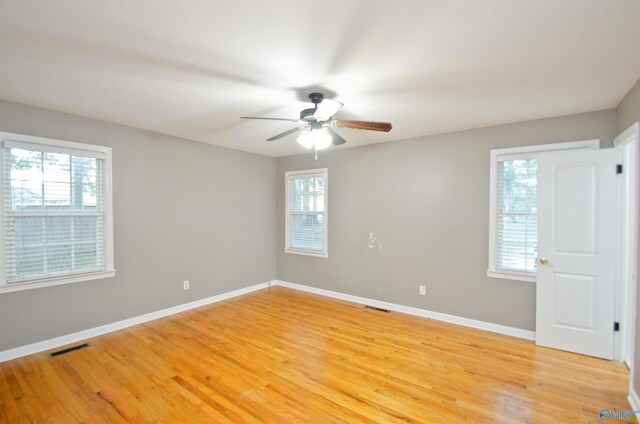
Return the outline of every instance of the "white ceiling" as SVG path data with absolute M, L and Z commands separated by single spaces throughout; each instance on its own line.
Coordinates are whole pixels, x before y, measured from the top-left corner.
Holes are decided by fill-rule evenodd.
M 300 109 L 311 106 L 300 101 L 314 87 L 320 87 L 345 104 L 336 118 L 388 121 L 395 127 L 389 134 L 350 130 L 337 130 L 349 141 L 344 147 L 403 139 L 417 136 L 614 107 L 640 76 L 640 1 L 398 1 L 157 1 L 0 1 L 0 98 L 266 155 L 283 156 L 306 152 L 291 136 L 273 144 L 263 140 L 293 127 L 294 123 L 239 120 L 242 115 L 296 117 Z

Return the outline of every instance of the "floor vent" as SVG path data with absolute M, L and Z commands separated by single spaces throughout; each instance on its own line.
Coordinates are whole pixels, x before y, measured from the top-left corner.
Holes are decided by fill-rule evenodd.
M 381 308 L 368 305 L 365 305 L 365 308 L 373 309 L 379 311 L 388 313 L 391 312 L 390 310 Z
M 74 351 L 85 348 L 90 346 L 90 344 L 88 343 L 83 343 L 83 344 L 71 347 L 61 350 L 49 353 L 47 357 L 54 357 L 68 353 Z

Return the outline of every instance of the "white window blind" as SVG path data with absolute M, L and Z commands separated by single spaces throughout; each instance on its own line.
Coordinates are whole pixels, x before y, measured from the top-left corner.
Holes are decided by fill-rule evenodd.
M 105 231 L 110 223 L 107 201 L 107 162 L 105 152 L 78 148 L 79 144 L 64 142 L 66 146 L 33 143 L 7 140 L 3 142 L 2 159 L 2 211 L 4 236 L 4 284 L 18 283 L 107 271 L 111 268 L 111 256 Z
M 497 183 L 498 187 L 496 261 L 496 270 L 530 273 L 534 274 L 536 269 L 537 241 L 537 159 L 528 159 L 524 160 L 511 160 L 498 162 Z
M 292 253 L 310 254 L 310 255 L 327 257 L 327 169 L 300 171 L 286 173 L 286 244 L 285 251 Z

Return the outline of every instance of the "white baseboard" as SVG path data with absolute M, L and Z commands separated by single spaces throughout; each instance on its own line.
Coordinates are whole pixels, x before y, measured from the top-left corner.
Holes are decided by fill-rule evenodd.
M 4 351 L 0 351 L 0 363 L 13 359 L 48 350 L 61 346 L 73 343 L 150 321 L 206 305 L 229 299 L 238 296 L 269 287 L 271 282 L 257 284 L 244 288 L 168 308 L 123 320 L 97 327 L 54 338 L 31 344 L 10 349 Z
M 228 299 L 272 286 L 280 286 L 362 304 L 456 324 L 487 331 L 531 340 L 535 339 L 535 333 L 530 331 L 441 313 L 357 296 L 349 295 L 304 285 L 277 280 L 273 280 L 233 291 L 168 308 L 93 328 L 11 349 L 0 351 L 0 363 L 13 359 L 49 350 L 58 347 L 77 342 L 160 318 Z
M 633 411 L 640 411 L 640 399 L 632 386 L 630 386 L 630 390 L 628 398 L 627 398 Z
M 521 338 L 531 340 L 535 340 L 535 332 L 533 331 L 486 322 L 428 310 L 412 307 L 356 296 L 341 293 L 317 288 L 295 283 L 292 283 L 279 280 L 275 280 L 270 283 L 273 286 L 281 286 L 343 300 L 367 305 L 408 314 L 437 320 L 464 326 L 487 331 Z

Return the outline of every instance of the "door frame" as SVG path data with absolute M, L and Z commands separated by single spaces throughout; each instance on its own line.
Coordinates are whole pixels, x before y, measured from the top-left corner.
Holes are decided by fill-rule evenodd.
M 634 368 L 633 359 L 634 355 L 637 279 L 635 275 L 637 270 L 638 226 L 638 174 L 640 170 L 639 131 L 640 125 L 637 121 L 615 138 L 613 147 L 617 150 L 618 164 L 623 164 L 623 175 L 618 180 L 618 239 L 618 251 L 616 303 L 616 321 L 620 323 L 621 332 L 615 333 L 614 358 L 626 364 L 631 371 L 631 381 L 633 381 Z

